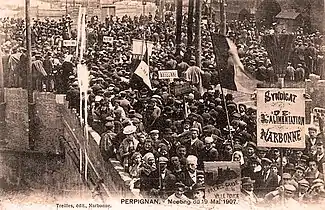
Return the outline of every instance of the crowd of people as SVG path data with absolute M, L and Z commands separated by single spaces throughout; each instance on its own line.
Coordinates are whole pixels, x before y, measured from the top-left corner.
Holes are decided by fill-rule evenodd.
M 87 21 L 87 48 L 85 60 L 90 72 L 90 87 L 88 91 L 88 105 L 88 124 L 101 135 L 100 150 L 104 159 L 116 158 L 132 178 L 131 187 L 139 190 L 142 196 L 176 200 L 199 199 L 204 197 L 205 182 L 204 161 L 237 161 L 241 168 L 242 186 L 242 199 L 253 205 L 261 201 L 273 203 L 283 197 L 290 202 L 321 202 L 325 195 L 323 171 L 324 155 L 324 129 L 309 127 L 305 150 L 284 149 L 282 164 L 279 149 L 261 148 L 257 147 L 256 120 L 257 110 L 253 107 L 248 107 L 244 104 L 236 103 L 232 94 L 222 95 L 217 86 L 219 82 L 210 35 L 206 25 L 202 24 L 202 68 L 195 66 L 195 59 L 187 52 L 186 17 L 184 15 L 181 50 L 180 55 L 173 56 L 176 49 L 175 38 L 175 21 L 171 15 L 164 23 L 151 15 L 131 18 L 126 16 L 121 18 L 109 17 L 101 24 L 96 16 Z M 70 28 L 71 20 L 66 17 L 58 21 L 50 20 L 35 20 L 32 29 L 33 57 L 32 66 L 35 89 L 42 91 L 53 91 L 57 93 L 65 93 L 70 108 L 79 111 L 80 92 L 76 71 L 77 59 L 72 56 L 74 52 L 71 48 L 62 46 L 62 40 L 70 38 L 76 39 L 76 32 Z M 255 20 L 229 22 L 228 34 L 237 44 L 239 54 L 244 65 L 260 80 L 275 81 L 276 76 L 266 50 L 261 44 L 261 32 L 257 30 Z M 0 29 L 6 40 L 2 45 L 6 87 L 26 87 L 26 50 L 24 46 L 24 25 L 22 20 L 5 18 L 0 21 Z M 286 75 L 288 80 L 303 80 L 310 73 L 317 73 L 322 55 L 319 42 L 322 35 L 317 32 L 313 34 L 305 34 L 299 31 Z M 131 52 L 132 39 L 144 39 L 154 42 L 152 54 L 149 58 L 151 89 L 134 78 L 133 72 L 139 62 Z M 158 70 L 177 69 L 179 77 L 171 83 L 158 79 Z M 183 94 L 176 94 L 173 90 L 173 86 L 184 86 L 190 83 L 190 91 Z M 203 95 L 197 87 L 198 76 L 189 72 L 199 72 L 202 76 L 202 83 L 206 90 Z M 113 37 L 113 43 L 103 43 L 103 36 Z M 212 30 L 218 27 L 212 24 Z M 270 34 L 270 28 L 264 32 Z M 230 127 L 228 124 L 227 113 L 229 117 Z

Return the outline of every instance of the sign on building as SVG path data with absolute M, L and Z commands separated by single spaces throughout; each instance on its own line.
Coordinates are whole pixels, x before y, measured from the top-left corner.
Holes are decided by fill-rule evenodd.
M 137 40 L 133 39 L 132 50 L 132 54 L 143 55 L 145 54 L 146 50 L 147 48 L 148 50 L 148 55 L 151 56 L 153 47 L 153 42 L 141 40 Z
M 112 43 L 113 45 L 113 39 L 114 41 L 113 37 L 105 36 L 103 36 L 103 42 L 106 43 Z
M 158 78 L 161 79 L 173 79 L 178 78 L 178 74 L 177 70 L 162 70 L 158 71 Z
M 231 204 L 229 205 L 239 204 L 240 191 L 241 183 L 241 171 L 239 162 L 227 161 L 222 161 L 218 162 L 204 162 L 205 184 L 205 198 L 209 200 L 210 204 Z
M 77 41 L 75 40 L 63 40 L 63 46 L 66 47 L 75 47 L 77 45 Z
M 301 89 L 286 88 L 282 89 L 270 88 L 261 88 L 257 90 L 257 147 L 273 147 L 296 148 L 305 148 L 305 100 L 304 96 L 305 90 Z

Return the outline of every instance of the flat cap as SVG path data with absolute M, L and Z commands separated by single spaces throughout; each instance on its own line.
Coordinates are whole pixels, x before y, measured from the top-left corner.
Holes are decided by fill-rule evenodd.
M 194 131 L 200 132 L 199 131 L 199 129 L 197 128 L 192 128 L 189 130 Z
M 296 190 L 295 186 L 294 186 L 290 184 L 286 184 L 288 185 L 284 185 L 284 187 L 285 191 L 290 192 L 295 192 Z
M 168 161 L 168 159 L 167 158 L 162 156 L 163 157 L 159 157 L 159 163 L 167 163 Z
M 148 133 L 151 134 L 159 134 L 159 130 L 152 130 Z
M 206 142 L 204 143 L 211 143 L 215 140 L 211 137 L 205 137 L 204 141 Z
M 301 179 L 303 180 L 298 181 L 298 184 L 301 186 L 309 187 L 310 186 L 309 182 L 305 179 Z
M 262 158 L 261 161 L 267 163 L 271 164 L 273 162 L 268 158 Z
M 287 173 L 283 173 L 283 179 L 291 179 L 292 178 L 291 174 Z

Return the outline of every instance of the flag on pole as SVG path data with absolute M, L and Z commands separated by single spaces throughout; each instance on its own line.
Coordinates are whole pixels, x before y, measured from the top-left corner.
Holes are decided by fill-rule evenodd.
M 222 87 L 227 89 L 232 90 L 238 91 L 246 93 L 253 94 L 257 85 L 260 81 L 255 78 L 250 72 L 246 71 L 243 65 L 240 60 L 237 49 L 236 45 L 228 38 L 222 35 L 218 34 L 213 34 L 212 39 L 213 43 L 216 49 L 215 50 L 216 58 L 217 56 L 219 62 L 218 64 L 221 69 L 220 76 L 220 83 Z
M 149 88 L 150 89 L 152 89 L 151 84 L 150 78 L 149 75 L 149 67 L 145 61 L 141 61 L 139 65 L 135 71 L 134 74 L 138 75 Z
M 89 87 L 89 72 L 86 65 L 84 64 L 78 64 L 77 67 L 77 75 L 80 88 L 80 91 L 83 92 L 87 92 Z
M 85 51 L 86 45 L 86 8 L 83 8 L 81 22 L 81 38 L 80 55 L 80 61 L 84 60 L 83 59 L 83 55 Z
M 145 47 L 143 50 L 144 52 L 142 60 L 133 62 L 135 67 L 136 65 L 136 68 L 130 80 L 130 84 L 134 87 L 132 88 L 139 89 L 143 88 L 144 85 L 148 87 L 151 91 L 152 89 L 150 77 L 150 72 L 148 63 L 149 59 L 149 52 L 147 44 L 143 47 Z
M 81 33 L 81 26 L 82 12 L 83 10 L 80 5 L 79 10 L 77 24 L 77 37 L 76 52 L 76 58 L 78 58 L 79 48 L 79 44 Z

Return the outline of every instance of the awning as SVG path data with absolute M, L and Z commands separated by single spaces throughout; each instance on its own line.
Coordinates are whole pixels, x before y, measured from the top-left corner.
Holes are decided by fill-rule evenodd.
M 282 11 L 275 17 L 278 19 L 289 19 L 294 20 L 301 14 L 293 11 Z

